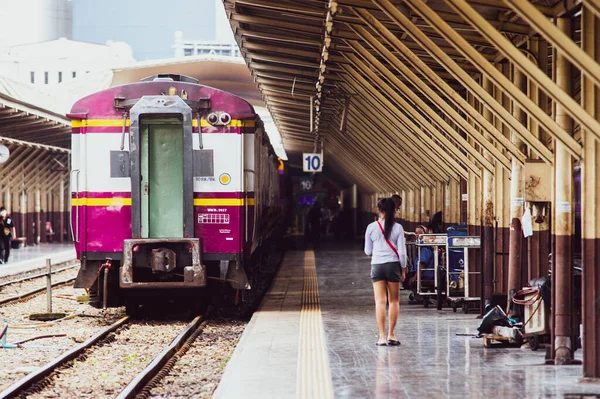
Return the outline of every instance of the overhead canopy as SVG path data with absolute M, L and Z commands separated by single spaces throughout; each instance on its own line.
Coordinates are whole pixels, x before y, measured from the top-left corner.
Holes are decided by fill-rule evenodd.
M 56 151 L 65 152 L 70 147 L 71 135 L 70 121 L 64 116 L 0 92 L 0 142 L 9 143 L 13 145 L 22 145 Z
M 534 79 L 529 75 L 533 69 L 540 69 L 547 78 L 550 73 L 546 60 L 553 42 L 544 40 L 530 24 L 532 19 L 542 21 L 571 12 L 578 5 L 557 0 L 532 2 L 531 9 L 522 9 L 522 0 L 406 0 L 300 0 L 223 0 L 233 30 L 246 62 L 281 133 L 286 150 L 295 154 L 322 149 L 327 155 L 324 163 L 346 173 L 366 191 L 392 191 L 481 174 L 485 170 L 494 173 L 497 165 L 509 170 L 513 159 L 522 164 L 527 157 L 506 132 L 514 131 L 535 156 L 548 163 L 553 163 L 553 155 L 547 144 L 552 138 L 564 143 L 575 158 L 580 155 L 581 145 L 553 121 L 546 106 L 533 100 L 510 80 L 510 70 L 501 64 L 515 64 L 553 100 L 566 106 L 574 120 L 591 128 L 597 125 L 542 77 Z M 530 130 L 505 105 L 502 93 L 517 104 L 537 124 Z

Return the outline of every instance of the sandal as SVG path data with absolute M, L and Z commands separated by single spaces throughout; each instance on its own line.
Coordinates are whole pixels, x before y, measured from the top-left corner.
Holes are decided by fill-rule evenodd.
M 376 346 L 387 346 L 387 343 L 385 342 L 376 342 Z
M 388 345 L 393 346 L 399 346 L 401 343 L 397 340 L 388 340 Z

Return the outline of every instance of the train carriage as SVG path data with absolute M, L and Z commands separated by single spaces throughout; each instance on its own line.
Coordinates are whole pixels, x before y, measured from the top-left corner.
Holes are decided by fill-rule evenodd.
M 247 274 L 253 254 L 267 242 L 274 225 L 281 221 L 278 162 L 259 117 L 248 102 L 229 93 L 197 84 L 194 79 L 176 75 L 158 75 L 139 82 L 107 89 L 79 100 L 68 115 L 72 121 L 72 228 L 77 254 L 82 263 L 75 287 L 90 289 L 90 300 L 93 305 L 118 306 L 143 296 L 159 296 L 156 292 L 191 295 L 206 287 L 209 280 L 226 281 L 235 289 L 252 289 L 252 277 Z

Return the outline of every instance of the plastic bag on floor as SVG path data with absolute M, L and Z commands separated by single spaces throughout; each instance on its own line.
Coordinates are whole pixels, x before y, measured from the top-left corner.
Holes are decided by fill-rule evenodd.
M 510 327 L 512 326 L 506 314 L 500 306 L 496 306 L 485 315 L 477 328 L 480 334 L 484 334 L 492 333 L 493 327 L 498 326 Z

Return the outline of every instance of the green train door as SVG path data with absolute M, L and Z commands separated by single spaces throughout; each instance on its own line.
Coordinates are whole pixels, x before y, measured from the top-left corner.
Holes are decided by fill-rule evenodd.
M 183 161 L 184 139 L 183 125 L 180 119 L 174 117 L 168 118 L 146 117 L 142 116 L 140 126 L 140 137 L 141 207 L 141 238 L 184 238 L 184 192 Z

